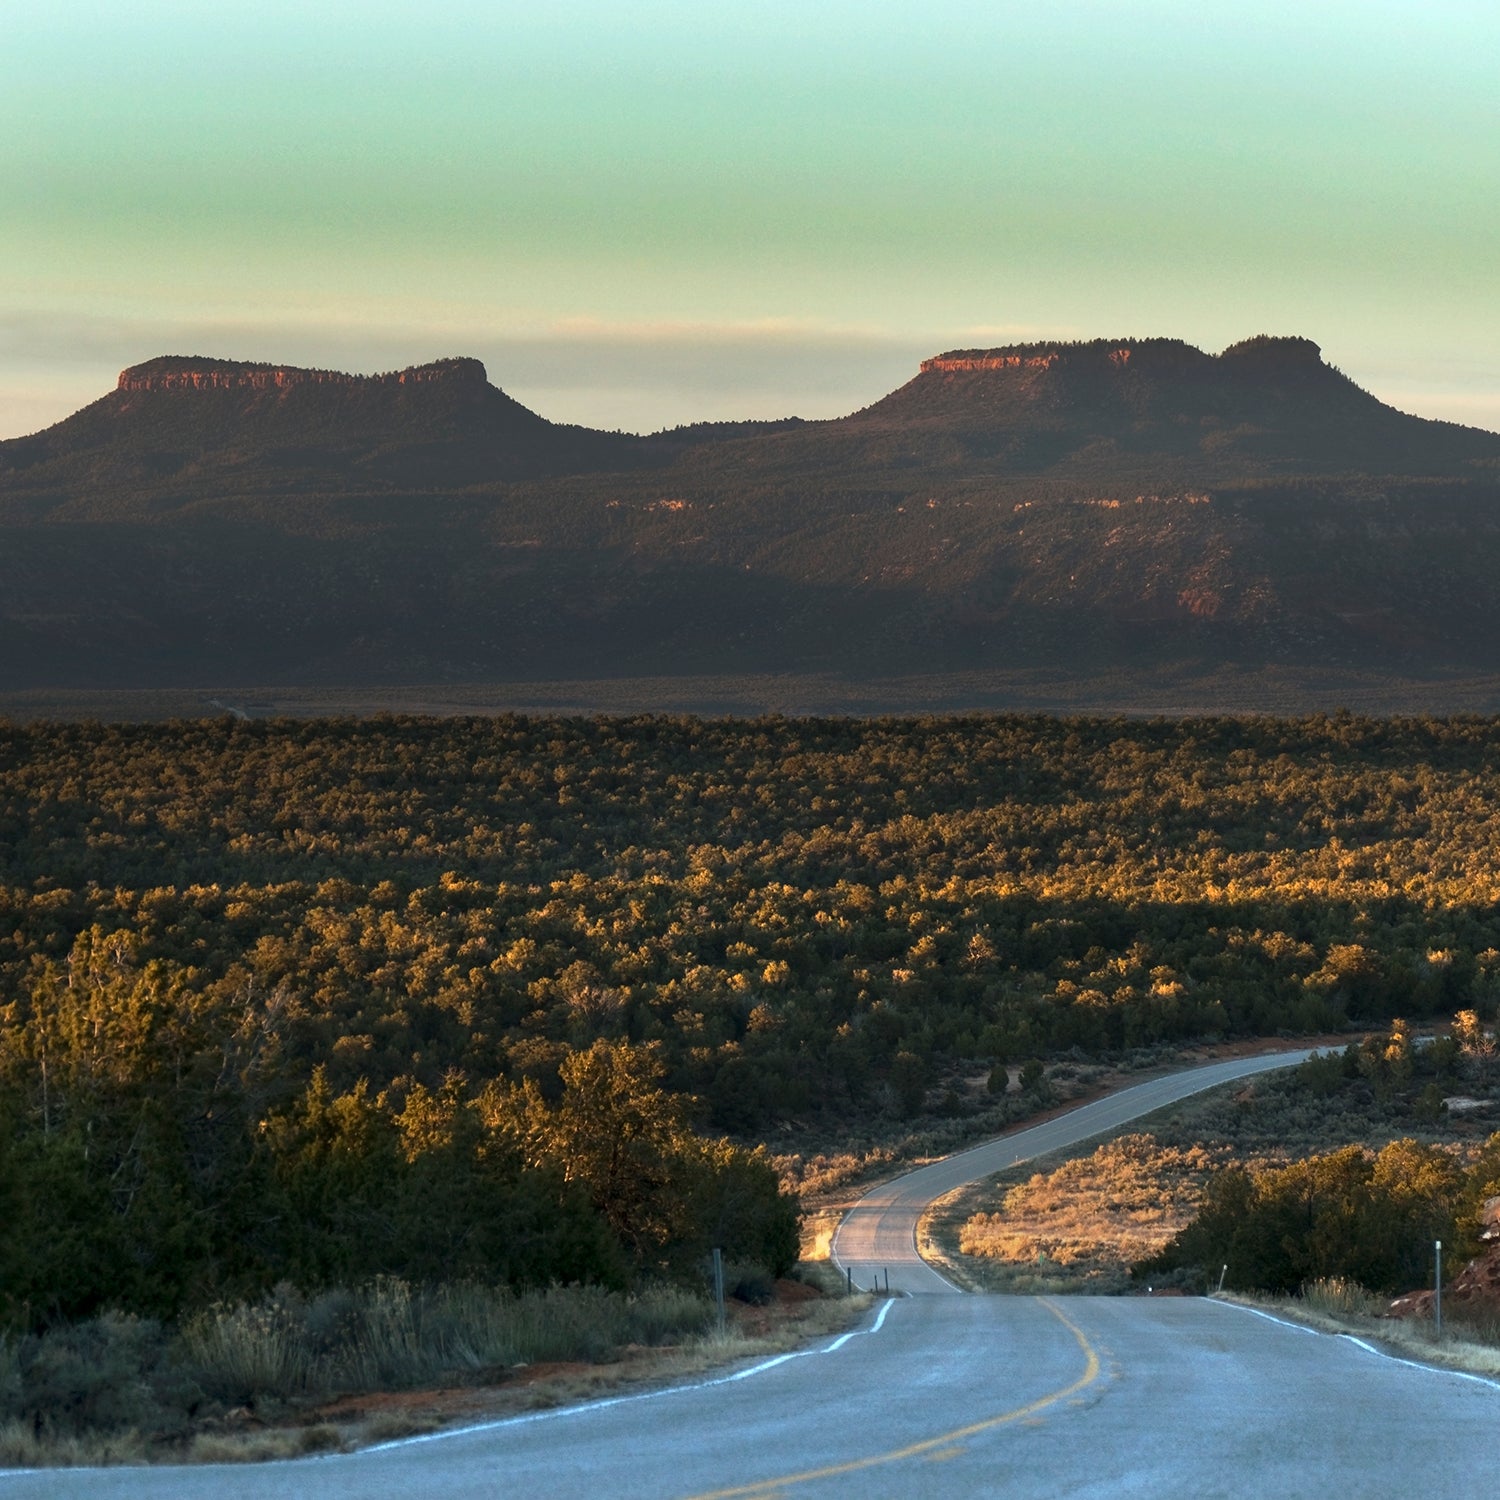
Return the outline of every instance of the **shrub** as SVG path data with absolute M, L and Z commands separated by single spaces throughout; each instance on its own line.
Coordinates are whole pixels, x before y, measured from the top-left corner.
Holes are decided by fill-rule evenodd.
M 1291 1293 L 1306 1282 L 1347 1277 L 1383 1293 L 1422 1283 L 1435 1237 L 1453 1245 L 1463 1179 L 1450 1154 L 1408 1139 L 1395 1141 L 1373 1156 L 1357 1145 L 1254 1174 L 1238 1167 L 1220 1173 L 1209 1183 L 1200 1215 L 1160 1254 L 1134 1268 L 1137 1276 L 1181 1266 L 1228 1266 L 1228 1285 Z
M 309 1389 L 313 1358 L 304 1336 L 303 1308 L 293 1289 L 283 1286 L 254 1303 L 218 1304 L 190 1318 L 182 1329 L 181 1342 L 186 1358 L 200 1384 L 211 1395 L 232 1405 L 251 1404 L 263 1398 L 287 1399 Z
M 901 1115 L 911 1117 L 920 1111 L 924 1102 L 929 1079 L 929 1067 L 924 1059 L 910 1050 L 902 1049 L 891 1060 L 890 1081 Z
M 703 1331 L 712 1317 L 707 1297 L 675 1287 L 651 1288 L 632 1296 L 593 1286 L 542 1289 L 519 1293 L 463 1282 L 421 1290 L 395 1278 L 380 1278 L 362 1288 L 333 1290 L 308 1299 L 284 1286 L 254 1304 L 220 1305 L 190 1320 L 182 1332 L 183 1356 L 202 1387 L 228 1404 L 245 1405 L 347 1391 L 402 1388 L 540 1361 L 605 1359 L 627 1344 L 659 1344 Z
M 85 1323 L 61 1326 L 0 1344 L 0 1418 L 22 1421 L 37 1436 L 53 1441 L 90 1435 L 180 1431 L 203 1400 L 204 1393 L 174 1358 L 169 1341 L 155 1321 L 109 1312 Z
M 1304 1304 L 1312 1309 L 1334 1315 L 1359 1315 L 1372 1316 L 1384 1311 L 1384 1301 L 1373 1296 L 1358 1283 L 1346 1277 L 1317 1278 L 1303 1285 L 1299 1295 Z
M 630 1342 L 651 1346 L 678 1341 L 683 1338 L 703 1333 L 710 1325 L 714 1313 L 709 1298 L 677 1287 L 664 1286 L 646 1291 L 627 1301 L 627 1328 Z
M 725 1285 L 726 1295 L 750 1306 L 765 1306 L 773 1300 L 775 1293 L 775 1279 L 764 1267 L 743 1263 L 732 1263 L 725 1269 Z

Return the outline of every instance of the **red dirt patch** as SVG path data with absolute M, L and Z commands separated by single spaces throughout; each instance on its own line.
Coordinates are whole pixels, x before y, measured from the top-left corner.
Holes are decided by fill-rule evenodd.
M 1492 1197 L 1484 1203 L 1481 1215 L 1485 1227 L 1480 1236 L 1486 1245 L 1481 1254 L 1467 1263 L 1450 1285 L 1444 1288 L 1444 1301 L 1478 1311 L 1491 1312 L 1500 1311 L 1500 1197 Z M 1433 1318 L 1435 1294 L 1428 1289 L 1404 1294 L 1389 1305 L 1387 1316 L 1399 1318 Z
M 816 1288 L 808 1284 L 787 1279 L 778 1279 L 774 1284 L 776 1302 L 783 1305 L 793 1305 L 819 1299 L 823 1294 Z

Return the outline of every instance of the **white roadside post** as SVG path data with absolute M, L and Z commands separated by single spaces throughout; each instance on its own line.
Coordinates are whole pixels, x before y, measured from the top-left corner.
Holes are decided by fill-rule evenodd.
M 1442 1337 L 1442 1243 L 1440 1239 L 1434 1241 L 1435 1249 L 1435 1296 L 1434 1300 L 1435 1330 L 1438 1337 Z

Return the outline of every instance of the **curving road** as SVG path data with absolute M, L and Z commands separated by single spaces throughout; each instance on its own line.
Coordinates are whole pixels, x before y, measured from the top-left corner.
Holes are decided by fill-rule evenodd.
M 862 1330 L 707 1380 L 410 1440 L 359 1453 L 259 1466 L 0 1473 L 0 1500 L 86 1496 L 93 1500 L 355 1500 L 392 1495 L 467 1500 L 514 1494 L 744 1500 L 799 1496 L 869 1500 L 925 1494 L 1017 1500 L 1189 1500 L 1268 1495 L 1319 1500 L 1339 1490 L 1374 1499 L 1490 1493 L 1500 1488 L 1500 1447 L 1488 1439 L 1500 1423 L 1500 1383 L 1388 1357 L 1356 1339 L 1316 1333 L 1245 1308 L 1206 1299 L 948 1296 L 884 1300 Z M 1296 1062 L 1304 1052 L 1234 1060 L 1150 1081 L 907 1175 L 867 1196 L 848 1218 L 835 1247 L 848 1266 L 890 1268 L 893 1289 L 954 1291 L 915 1256 L 915 1213 L 935 1196 L 1031 1156 L 1081 1142 L 1207 1087 Z
M 852 1273 L 856 1285 L 868 1288 L 889 1282 L 891 1292 L 950 1293 L 960 1290 L 919 1257 L 916 1244 L 917 1221 L 934 1201 L 959 1188 L 1033 1158 L 1073 1146 L 1109 1132 L 1193 1094 L 1261 1072 L 1293 1066 L 1311 1054 L 1309 1049 L 1241 1058 L 1185 1070 L 1119 1090 L 1038 1125 L 1023 1129 L 916 1169 L 875 1188 L 850 1209 L 833 1238 L 832 1255 L 835 1265 Z
M 369 1500 L 390 1496 L 485 1500 L 515 1495 L 710 1500 L 826 1500 L 916 1496 L 1176 1500 L 1271 1496 L 1279 1500 L 1482 1495 L 1500 1489 L 1500 1389 L 1490 1382 L 1387 1359 L 1347 1338 L 1317 1334 L 1207 1299 L 948 1297 L 891 1299 L 866 1332 L 710 1382 L 532 1416 L 359 1453 L 254 1467 L 72 1471 L 0 1475 L 0 1496 L 121 1500 Z

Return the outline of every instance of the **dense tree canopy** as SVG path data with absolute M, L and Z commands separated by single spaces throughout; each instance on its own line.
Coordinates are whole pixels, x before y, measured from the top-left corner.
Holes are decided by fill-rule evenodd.
M 1488 1019 L 1500 989 L 1500 725 L 1491 720 L 1372 721 L 1343 716 L 1297 721 L 535 719 L 0 726 L 0 1066 L 8 1112 L 1 1184 L 46 1182 L 77 1277 L 15 1295 L 83 1307 L 108 1267 L 147 1303 L 193 1281 L 262 1280 L 288 1262 L 317 1277 L 352 1274 L 414 1256 L 447 1275 L 485 1264 L 520 1280 L 551 1264 L 608 1279 L 692 1253 L 691 1218 L 711 1211 L 754 1241 L 768 1166 L 703 1143 L 696 1130 L 754 1139 L 776 1123 L 917 1110 L 946 1070 L 1073 1049 L 1099 1054 L 1149 1042 L 1325 1028 L 1469 1008 Z M 454 1216 L 510 1224 L 490 1239 L 417 1237 L 407 1218 L 438 1193 L 454 1194 Z M 410 1183 L 410 1208 L 376 1201 L 374 1177 Z

